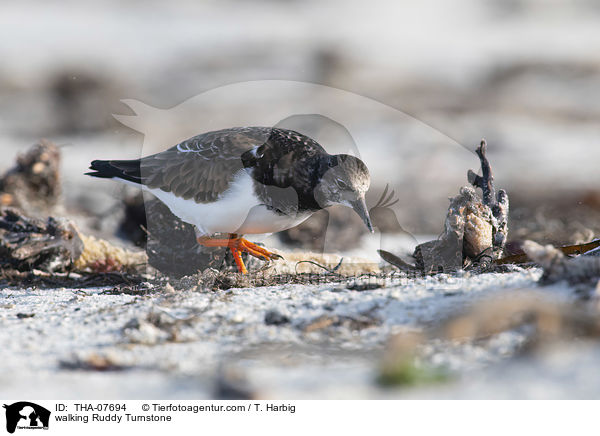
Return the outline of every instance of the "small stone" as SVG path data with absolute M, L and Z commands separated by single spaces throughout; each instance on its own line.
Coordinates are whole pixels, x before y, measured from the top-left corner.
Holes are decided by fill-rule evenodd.
M 70 359 L 66 360 L 60 361 L 60 367 L 66 369 L 73 370 L 102 371 L 119 371 L 128 369 L 128 366 L 120 363 L 118 358 L 111 354 L 102 354 L 93 353 L 86 355 L 73 355 Z
M 269 310 L 265 315 L 265 319 L 264 317 L 265 324 L 270 325 L 282 325 L 286 324 L 290 322 L 290 319 L 286 316 L 275 310 Z
M 326 315 L 322 315 L 312 320 L 303 326 L 302 330 L 306 333 L 309 333 L 327 328 L 339 322 L 339 318 L 336 316 Z
M 235 314 L 231 319 L 232 322 L 238 324 L 240 324 L 244 322 L 245 320 L 244 316 L 240 314 Z
M 165 342 L 169 339 L 171 335 L 144 319 L 133 318 L 123 327 L 123 334 L 129 342 L 134 343 L 148 345 L 154 345 Z
M 224 400 L 249 400 L 257 398 L 257 394 L 244 374 L 233 368 L 227 367 L 220 369 L 217 375 L 215 384 L 214 395 L 217 399 Z
M 378 281 L 374 282 L 370 281 L 358 281 L 358 280 L 349 284 L 346 289 L 359 292 L 373 290 L 381 288 L 385 286 L 385 283 L 382 281 Z

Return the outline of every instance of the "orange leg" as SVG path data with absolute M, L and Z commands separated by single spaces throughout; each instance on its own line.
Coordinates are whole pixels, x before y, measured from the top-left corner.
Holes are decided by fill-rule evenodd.
M 246 252 L 255 257 L 266 260 L 281 258 L 281 256 L 275 253 L 270 252 L 267 250 L 235 234 L 231 234 L 229 239 L 222 239 L 203 237 L 197 238 L 198 243 L 204 246 L 211 247 L 226 247 L 230 248 L 237 266 L 240 273 L 245 274 L 247 270 L 241 258 L 240 252 Z
M 237 268 L 238 266 L 238 270 L 241 274 L 245 274 L 248 272 L 245 266 L 241 257 L 241 255 L 238 249 L 231 247 L 230 248 L 230 249 L 234 258 Z

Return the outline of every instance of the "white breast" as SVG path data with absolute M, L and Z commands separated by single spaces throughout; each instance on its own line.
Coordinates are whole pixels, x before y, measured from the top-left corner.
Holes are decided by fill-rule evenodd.
M 228 190 L 221 195 L 218 200 L 212 203 L 203 204 L 177 197 L 171 193 L 156 189 L 144 188 L 168 206 L 172 213 L 184 221 L 196 226 L 200 235 L 211 235 L 216 233 L 258 234 L 278 232 L 296 226 L 308 218 L 312 213 L 306 213 L 287 215 L 280 215 L 273 212 L 263 205 L 255 195 L 253 185 L 254 181 L 246 171 L 242 170 L 235 177 Z

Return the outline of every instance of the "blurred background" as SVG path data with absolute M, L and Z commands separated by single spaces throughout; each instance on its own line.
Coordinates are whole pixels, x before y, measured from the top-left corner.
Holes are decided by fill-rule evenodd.
M 512 201 L 513 237 L 527 237 L 542 227 L 555 229 L 552 234 L 537 234 L 537 239 L 564 242 L 587 239 L 598 231 L 600 138 L 600 6 L 594 0 L 476 0 L 400 2 L 382 1 L 230 1 L 48 1 L 1 2 L 0 11 L 0 147 L 3 156 L 0 172 L 11 166 L 15 155 L 43 137 L 62 146 L 66 206 L 93 217 L 110 211 L 124 189 L 112 183 L 100 183 L 82 175 L 91 159 L 140 157 L 149 136 L 121 124 L 111 114 L 134 115 L 124 100 L 142 102 L 149 107 L 166 110 L 213 89 L 241 82 L 274 79 L 315 83 L 342 90 L 380 103 L 393 111 L 378 113 L 359 99 L 343 105 L 334 99 L 320 103 L 331 122 L 321 124 L 300 119 L 283 125 L 314 135 L 327 148 L 355 146 L 371 168 L 374 180 L 368 203 L 375 204 L 386 184 L 390 184 L 400 201 L 394 208 L 402 229 L 414 234 L 439 234 L 449 198 L 465 183 L 467 168 L 479 169 L 474 150 L 482 137 L 486 138 L 498 186 L 508 189 Z M 238 92 L 234 98 L 220 100 L 220 107 L 154 121 L 168 139 L 204 132 L 207 127 L 252 117 L 258 124 L 269 105 L 280 105 L 287 97 L 273 94 L 266 86 L 264 100 Z M 341 134 L 326 135 L 327 126 L 342 121 Z M 275 124 L 278 119 L 265 115 L 263 125 Z M 313 94 L 292 97 L 310 100 Z

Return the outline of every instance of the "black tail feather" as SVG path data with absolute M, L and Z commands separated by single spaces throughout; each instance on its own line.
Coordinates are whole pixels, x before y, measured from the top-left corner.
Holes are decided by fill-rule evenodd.
M 140 160 L 112 160 L 108 161 L 98 160 L 91 161 L 90 169 L 95 171 L 84 173 L 87 175 L 100 178 L 118 178 L 132 182 L 142 184 L 142 180 L 140 166 Z

